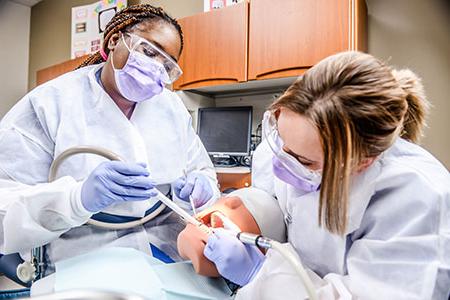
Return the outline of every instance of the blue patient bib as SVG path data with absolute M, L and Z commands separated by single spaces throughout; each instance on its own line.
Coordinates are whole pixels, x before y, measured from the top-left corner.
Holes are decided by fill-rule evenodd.
M 151 299 L 232 299 L 232 293 L 223 279 L 219 278 L 209 278 L 196 274 L 190 262 L 183 262 L 166 264 L 155 258 L 132 248 L 108 248 L 99 248 L 92 252 L 65 260 L 56 263 L 55 284 L 55 292 L 77 289 L 90 290 L 99 290 L 139 295 Z

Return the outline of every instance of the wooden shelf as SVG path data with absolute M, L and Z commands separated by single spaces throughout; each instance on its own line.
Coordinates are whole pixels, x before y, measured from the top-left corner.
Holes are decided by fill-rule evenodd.
M 249 173 L 217 173 L 218 183 L 219 181 L 220 191 L 222 192 L 227 189 L 232 188 L 237 189 L 251 186 L 251 172 L 247 172 Z
M 215 169 L 216 173 L 227 174 L 244 174 L 251 173 L 251 169 L 248 167 L 215 167 Z

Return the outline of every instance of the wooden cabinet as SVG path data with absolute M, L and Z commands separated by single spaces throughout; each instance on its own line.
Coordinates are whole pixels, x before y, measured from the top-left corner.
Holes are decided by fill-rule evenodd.
M 180 23 L 185 34 L 185 47 L 179 63 L 185 73 L 174 85 L 174 89 L 190 89 L 208 86 L 229 84 L 253 80 L 297 76 L 322 59 L 334 53 L 349 50 L 366 51 L 366 18 L 367 12 L 365 0 L 285 0 L 281 1 L 265 0 L 252 0 L 234 6 L 181 19 Z
M 239 4 L 219 10 L 199 14 L 181 19 L 179 21 L 184 33 L 184 48 L 179 63 L 184 73 L 174 84 L 174 89 L 188 89 L 210 85 L 229 84 L 247 81 L 247 43 L 248 21 L 248 10 L 249 4 L 245 2 Z
M 234 168 L 216 168 L 217 178 L 218 178 L 219 186 L 221 192 L 231 188 L 238 189 L 251 186 L 251 173 L 250 168 L 244 167 L 238 167 Z
M 42 69 L 37 71 L 36 80 L 36 85 L 39 85 L 45 82 L 55 78 L 63 74 L 73 70 L 79 66 L 88 56 L 87 54 L 86 56 L 84 56 L 73 59 Z
M 184 48 L 179 63 L 184 73 L 174 84 L 174 89 L 192 89 L 210 86 L 224 85 L 256 80 L 297 76 L 322 59 L 334 53 L 349 50 L 367 51 L 367 8 L 364 0 L 250 0 L 225 8 L 191 16 L 178 20 L 184 32 Z M 37 85 L 75 68 L 86 57 L 82 57 L 38 71 Z
M 335 53 L 348 50 L 358 50 L 365 51 L 365 20 L 366 10 L 364 1 L 352 0 L 286 0 L 275 2 L 271 0 L 251 0 L 250 5 L 248 80 L 275 78 L 299 75 L 322 59 Z

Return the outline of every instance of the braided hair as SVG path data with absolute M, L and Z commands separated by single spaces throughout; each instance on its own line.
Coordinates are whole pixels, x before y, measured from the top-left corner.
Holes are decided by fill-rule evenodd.
M 139 4 L 137 5 L 133 5 L 126 8 L 121 11 L 117 12 L 107 25 L 103 34 L 103 42 L 101 50 L 94 53 L 81 63 L 77 68 L 81 68 L 89 65 L 98 64 L 106 60 L 109 50 L 107 46 L 112 35 L 118 32 L 122 32 L 128 30 L 135 25 L 142 23 L 140 22 L 162 20 L 174 26 L 178 33 L 181 41 L 181 46 L 180 53 L 183 48 L 183 35 L 182 30 L 176 19 L 171 17 L 160 7 L 155 7 L 149 4 Z

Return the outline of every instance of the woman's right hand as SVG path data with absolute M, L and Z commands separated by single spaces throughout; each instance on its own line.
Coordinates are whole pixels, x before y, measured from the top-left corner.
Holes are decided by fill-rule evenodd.
M 131 163 L 116 161 L 110 161 L 102 163 L 94 169 L 82 185 L 81 192 L 81 201 L 85 209 L 91 212 L 98 212 L 113 204 L 130 201 L 143 201 L 148 199 L 157 195 L 157 191 L 155 188 L 155 184 L 150 178 L 149 173 L 146 168 L 145 164 Z
M 222 276 L 236 284 L 244 287 L 254 277 L 261 267 L 265 258 L 264 254 L 255 246 L 247 245 L 243 244 L 237 237 L 223 229 L 218 228 L 209 237 L 203 252 L 206 258 L 213 262 Z

